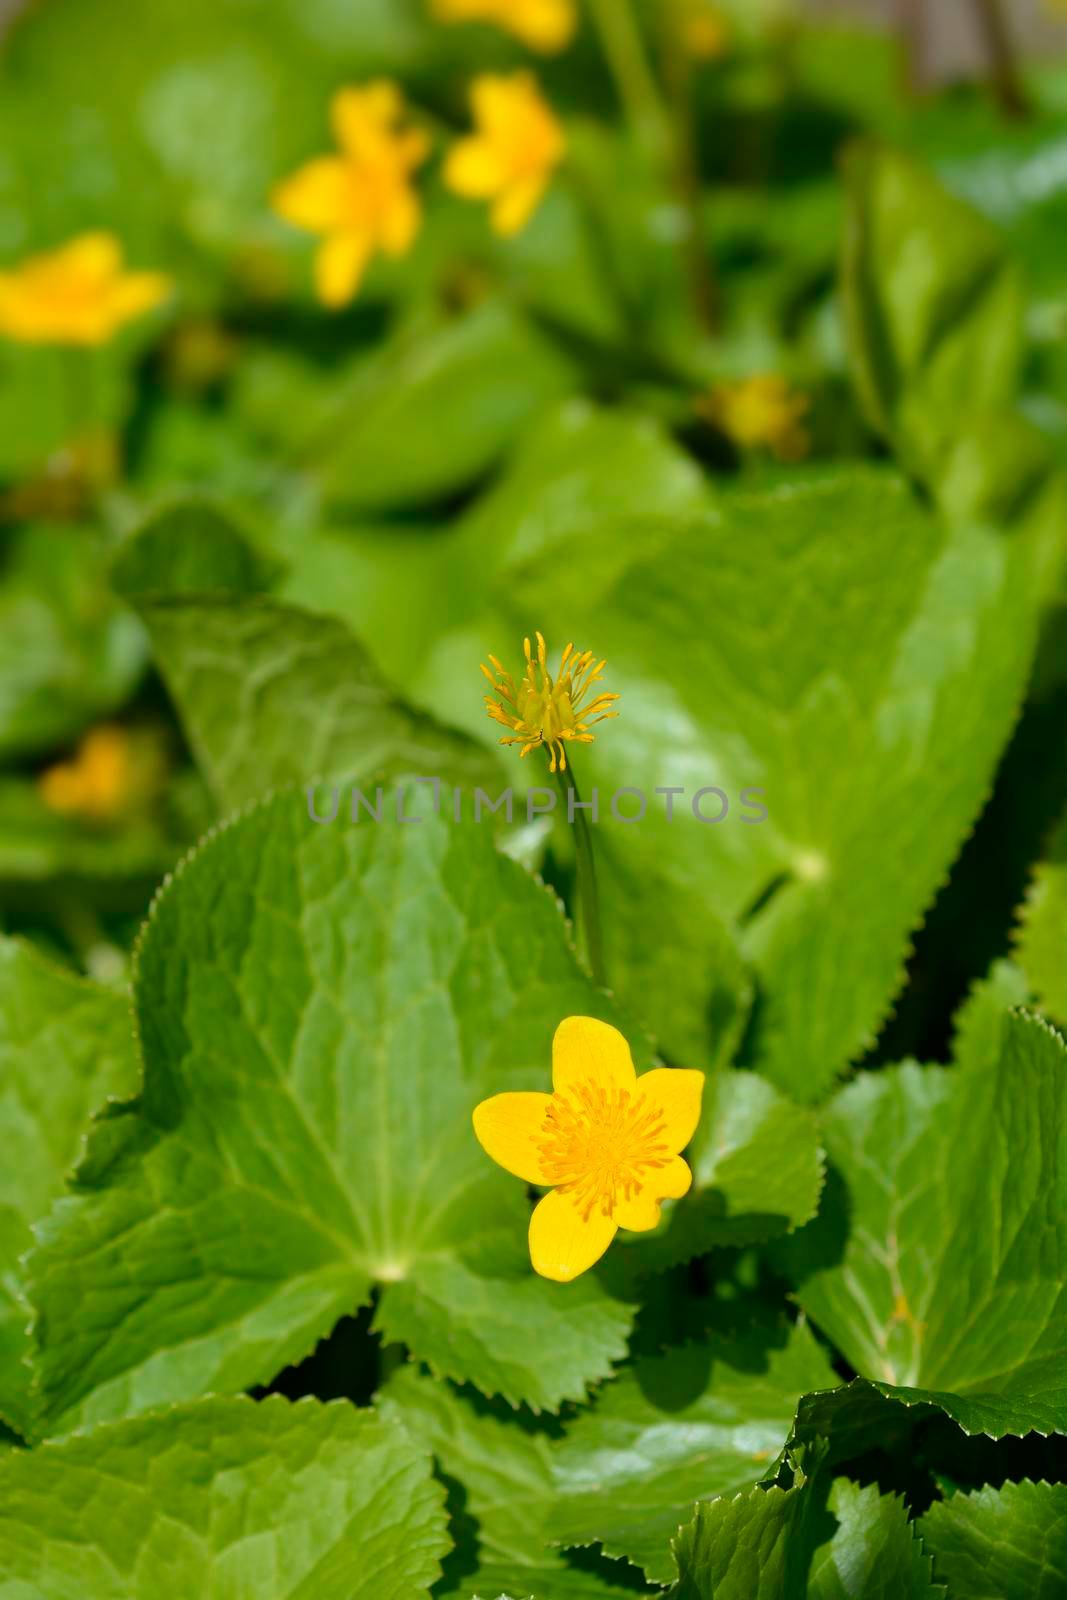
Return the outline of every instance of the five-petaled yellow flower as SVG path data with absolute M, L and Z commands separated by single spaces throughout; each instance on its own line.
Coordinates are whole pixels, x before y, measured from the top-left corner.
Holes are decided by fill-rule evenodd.
M 520 71 L 508 76 L 482 74 L 471 86 L 471 102 L 477 131 L 453 144 L 444 167 L 445 182 L 455 193 L 470 199 L 491 201 L 490 223 L 496 232 L 506 237 L 519 233 L 534 213 L 565 150 L 565 138 L 561 124 L 542 95 L 532 72 Z
M 554 681 L 547 668 L 547 652 L 543 636 L 537 632 L 537 660 L 533 657 L 529 638 L 524 640 L 526 669 L 518 688 L 495 656 L 488 656 L 493 670 L 482 664 L 481 669 L 494 691 L 483 700 L 489 717 L 513 731 L 499 741 L 503 745 L 522 744 L 521 757 L 526 757 L 538 748 L 548 747 L 551 772 L 566 771 L 566 742 L 593 744 L 595 737 L 588 728 L 619 713 L 611 708 L 620 695 L 601 691 L 590 703 L 582 705 L 589 691 L 600 682 L 606 661 L 597 662 L 592 651 L 577 653 L 569 642 L 563 652 L 558 676 Z
M 447 23 L 482 21 L 493 23 L 510 32 L 529 48 L 539 52 L 550 53 L 564 49 L 574 35 L 577 19 L 574 0 L 431 0 L 431 9 L 438 20 Z
M 160 272 L 125 272 L 120 241 L 105 231 L 83 233 L 55 251 L 28 258 L 11 272 L 0 272 L 0 334 L 21 342 L 95 347 L 108 341 L 124 323 L 157 306 L 171 293 L 171 280 Z
M 39 790 L 44 803 L 52 810 L 62 815 L 78 816 L 91 821 L 114 821 L 125 808 L 133 784 L 133 767 L 129 737 L 124 728 L 113 725 L 101 725 L 86 734 L 72 760 L 54 765 L 43 772 L 39 780 Z
M 271 199 L 276 211 L 293 225 L 324 236 L 315 259 L 315 287 L 323 305 L 339 308 L 356 296 L 369 261 L 378 251 L 395 258 L 409 251 L 422 221 L 421 204 L 410 177 L 428 154 L 429 142 L 423 131 L 404 125 L 405 107 L 401 91 L 390 81 L 375 81 L 364 86 L 340 89 L 331 101 L 331 120 L 340 153 L 315 158 L 277 186 Z
M 769 448 L 782 462 L 801 459 L 810 449 L 810 436 L 801 423 L 811 406 L 807 396 L 791 389 L 784 378 L 776 374 L 753 376 L 735 383 L 722 384 L 696 403 L 697 411 L 742 449 Z
M 576 1016 L 561 1021 L 553 1040 L 552 1093 L 505 1092 L 484 1101 L 473 1112 L 474 1132 L 486 1152 L 507 1171 L 531 1184 L 554 1187 L 537 1205 L 530 1220 L 529 1243 L 532 1265 L 541 1276 L 567 1282 L 592 1266 L 609 1246 L 618 1228 L 644 1232 L 658 1225 L 662 1200 L 684 1196 L 691 1184 L 691 1170 L 679 1154 L 693 1137 L 700 1115 L 704 1073 L 692 1069 L 656 1068 L 637 1077 L 626 1038 L 614 1027 L 592 1018 Z

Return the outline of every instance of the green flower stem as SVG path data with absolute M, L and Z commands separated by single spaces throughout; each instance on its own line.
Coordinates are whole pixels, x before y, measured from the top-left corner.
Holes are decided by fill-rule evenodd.
M 658 155 L 662 155 L 669 144 L 668 120 L 656 80 L 649 64 L 640 32 L 628 0 L 590 0 L 590 8 L 600 37 L 603 50 L 627 115 L 637 136 L 646 142 L 655 142 Z
M 577 809 L 580 798 L 572 767 L 566 772 L 557 769 L 555 776 L 559 790 L 569 810 L 569 791 L 573 791 L 575 801 L 574 828 L 578 897 L 581 905 L 583 930 L 590 973 L 598 986 L 607 987 L 608 983 L 603 953 L 600 912 L 592 837 L 586 811 Z

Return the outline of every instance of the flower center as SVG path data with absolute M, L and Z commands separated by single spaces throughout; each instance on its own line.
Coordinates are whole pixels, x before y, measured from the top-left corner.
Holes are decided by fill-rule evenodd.
M 617 1203 L 630 1200 L 639 1192 L 649 1171 L 665 1166 L 670 1158 L 662 1108 L 650 1104 L 643 1095 L 623 1088 L 607 1089 L 591 1078 L 564 1093 L 551 1096 L 538 1146 L 547 1181 L 571 1196 L 586 1221 L 595 1209 L 610 1217 Z

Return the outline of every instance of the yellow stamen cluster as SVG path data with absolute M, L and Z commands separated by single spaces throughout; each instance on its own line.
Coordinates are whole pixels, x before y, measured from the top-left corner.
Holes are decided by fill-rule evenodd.
M 495 656 L 488 657 L 493 670 L 483 664 L 480 668 L 492 687 L 492 694 L 485 696 L 487 715 L 512 731 L 499 742 L 504 745 L 522 744 L 522 758 L 545 745 L 550 753 L 550 772 L 565 771 L 567 766 L 565 746 L 568 742 L 589 744 L 595 741 L 589 727 L 619 713 L 611 708 L 620 695 L 603 691 L 583 706 L 586 696 L 601 680 L 606 661 L 597 662 L 592 651 L 577 653 L 569 642 L 561 657 L 559 673 L 555 681 L 548 670 L 546 644 L 538 631 L 536 659 L 528 638 L 524 640 L 526 670 L 518 687 Z
M 622 1087 L 607 1088 L 591 1078 L 566 1094 L 554 1093 L 549 1102 L 538 1147 L 547 1181 L 571 1197 L 586 1222 L 595 1210 L 610 1218 L 620 1201 L 629 1201 L 641 1191 L 647 1173 L 664 1167 L 674 1154 L 665 1138 L 666 1126 L 662 1108 L 649 1104 L 644 1096 Z

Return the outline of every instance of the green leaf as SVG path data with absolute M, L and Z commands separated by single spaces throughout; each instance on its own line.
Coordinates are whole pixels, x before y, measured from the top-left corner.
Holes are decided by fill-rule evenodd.
M 69 877 L 93 880 L 134 880 L 145 884 L 145 901 L 162 874 L 171 867 L 192 838 L 191 831 L 181 826 L 179 817 L 166 817 L 167 826 L 154 816 L 132 816 L 115 825 L 99 826 L 87 820 L 57 813 L 44 803 L 37 780 L 0 774 L 0 880 L 10 883 L 38 882 L 52 878 Z
M 434 1382 L 410 1367 L 395 1372 L 377 1399 L 383 1421 L 398 1422 L 420 1447 L 433 1453 L 443 1480 L 449 1485 L 454 1552 L 446 1561 L 438 1600 L 465 1600 L 472 1594 L 550 1595 L 553 1600 L 623 1600 L 634 1588 L 621 1587 L 594 1570 L 574 1566 L 559 1552 L 556 1501 L 552 1478 L 550 1434 L 522 1415 L 505 1416 L 475 1396 L 460 1392 L 448 1383 Z
M 576 375 L 569 359 L 528 321 L 502 303 L 487 302 L 464 316 L 447 321 L 415 320 L 366 357 L 359 360 L 309 424 L 301 452 L 312 462 L 326 500 L 362 512 L 433 502 L 459 491 L 487 472 L 543 408 L 573 389 Z
M 474 1139 L 470 1112 L 481 1098 L 505 1088 L 547 1088 L 552 1033 L 566 1014 L 619 1015 L 579 970 L 558 910 L 544 890 L 494 849 L 491 829 L 426 818 L 414 826 L 311 822 L 303 797 L 274 797 L 211 838 L 182 866 L 158 899 L 138 950 L 134 997 L 146 1073 L 143 1100 L 100 1126 L 81 1178 L 83 1195 L 60 1203 L 43 1229 L 31 1272 L 41 1351 L 43 1425 L 53 1431 L 214 1390 L 234 1390 L 269 1381 L 383 1284 L 378 1314 L 387 1328 L 395 1316 L 416 1354 L 452 1374 L 546 1408 L 581 1397 L 625 1352 L 632 1311 L 588 1280 L 564 1287 L 531 1277 L 525 1234 L 529 1212 L 522 1185 L 491 1163 Z M 648 1051 L 628 1028 L 639 1065 Z
M 199 599 L 143 600 L 140 608 L 150 634 L 155 659 L 177 707 L 199 765 L 221 807 L 230 809 L 279 786 L 342 776 L 357 782 L 382 779 L 393 774 L 417 775 L 482 784 L 492 783 L 499 769 L 492 757 L 461 735 L 410 708 L 385 681 L 362 646 L 339 621 L 288 608 L 265 598 L 204 597 Z M 321 815 L 331 813 L 328 797 L 315 801 Z
M 908 943 L 983 803 L 1024 690 L 1034 642 L 1034 578 L 1028 550 L 980 528 L 942 525 L 927 514 L 896 476 L 881 471 L 848 469 L 799 479 L 767 493 L 735 496 L 715 516 L 665 520 L 651 552 L 601 576 L 601 546 L 570 525 L 550 640 L 554 653 L 570 638 L 608 658 L 605 684 L 620 693 L 619 714 L 575 763 L 585 799 L 598 789 L 607 863 L 625 852 L 627 882 L 648 872 L 663 889 L 662 923 L 679 930 L 696 895 L 726 924 L 743 926 L 742 951 L 756 969 L 760 990 L 743 1057 L 797 1099 L 816 1100 L 845 1063 L 869 1047 L 903 978 Z M 481 715 L 467 675 L 481 651 L 514 659 L 506 644 L 541 622 L 498 551 L 494 611 L 443 640 L 418 687 L 435 711 L 475 730 Z M 614 819 L 609 801 L 617 789 L 637 786 L 648 796 L 647 818 L 628 827 Z M 639 1015 L 646 997 L 637 971 L 621 991 Z M 722 789 L 730 812 L 713 792 L 701 799 L 703 822 L 692 811 L 700 789 Z M 526 571 L 538 555 L 530 533 L 525 546 Z M 667 816 L 666 787 L 684 790 Z
M 901 1497 L 880 1493 L 874 1483 L 862 1488 L 842 1478 L 832 1483 L 827 1506 L 838 1521 L 834 1536 L 815 1551 L 808 1577 L 807 1600 L 945 1600 L 946 1590 L 932 1581 L 931 1563 Z
M 1067 1395 L 1061 1351 L 1067 1334 L 1067 1266 L 1065 1132 L 1067 1125 L 1067 1052 L 1061 1039 L 1038 1018 L 1010 1014 L 1002 1024 L 1001 1048 L 957 1069 L 926 1069 L 910 1064 L 862 1077 L 840 1093 L 825 1111 L 822 1129 L 836 1176 L 817 1221 L 778 1248 L 800 1282 L 796 1297 L 853 1368 L 891 1398 L 939 1405 L 967 1431 L 1000 1435 L 1062 1430 L 1067 1424 Z
M 1060 823 L 1049 845 L 1046 859 L 1036 867 L 1020 915 L 1020 927 L 1016 941 L 1016 956 L 1041 1007 L 1059 1022 L 1067 1023 L 1067 820 L 1066 816 Z
M 258 1600 L 411 1600 L 428 1595 L 448 1546 L 441 1492 L 426 1453 L 370 1412 L 305 1400 L 295 1405 L 275 1396 L 263 1401 L 211 1398 L 155 1416 L 109 1424 L 62 1442 L 0 1456 L 0 1598 L 13 1600 L 65 1600 L 76 1595 L 101 1600 L 232 1600 L 255 1594 Z
M 816 1537 L 809 1524 L 814 1518 L 825 1532 L 827 1517 L 818 1518 L 816 1504 L 805 1483 L 787 1489 L 755 1487 L 730 1499 L 724 1498 L 698 1504 L 693 1520 L 682 1528 L 673 1547 L 680 1580 L 670 1591 L 669 1600 L 791 1600 L 806 1593 L 806 1577 Z
M 733 1494 L 764 1476 L 788 1438 L 798 1399 L 807 1391 L 833 1385 L 834 1372 L 805 1324 L 790 1325 L 783 1317 L 754 1320 L 747 1326 L 731 1326 L 724 1313 L 706 1340 L 636 1361 L 601 1391 L 591 1409 L 578 1417 L 555 1452 L 555 1473 L 560 1502 L 553 1522 L 557 1539 L 567 1546 L 600 1542 L 608 1556 L 623 1555 L 643 1569 L 651 1580 L 666 1583 L 674 1576 L 669 1542 L 697 1501 Z
M 149 515 L 125 540 L 117 550 L 111 564 L 111 583 L 118 593 L 135 602 L 141 595 L 200 596 L 210 593 L 253 594 L 268 586 L 276 567 L 258 551 L 251 535 L 242 528 L 236 512 L 201 494 L 187 494 L 173 499 Z
M 31 525 L 0 541 L 4 565 L 0 612 L 0 759 L 44 750 L 82 731 L 86 725 L 119 707 L 136 682 L 144 662 L 144 634 L 135 616 L 116 605 L 103 579 L 104 555 L 100 541 L 86 528 Z
M 638 1264 L 662 1267 L 694 1257 L 714 1247 L 750 1245 L 797 1228 L 814 1217 L 823 1181 L 823 1158 L 813 1113 L 791 1103 L 765 1080 L 751 1073 L 726 1071 L 712 1074 L 706 1081 L 700 1124 L 686 1156 L 694 1177 L 691 1192 L 670 1211 L 656 1235 L 635 1238 L 628 1246 Z
M 91 1114 L 110 1096 L 132 1093 L 137 1083 L 129 1003 L 123 995 L 99 988 L 50 964 L 28 944 L 0 938 L 0 1123 L 4 1130 L 4 1160 L 0 1168 L 0 1417 L 28 1433 L 31 1348 L 27 1330 L 31 1319 L 21 1258 L 33 1243 L 31 1228 L 60 1193 L 78 1157 Z
M 1005 1483 L 1000 1489 L 987 1486 L 973 1493 L 958 1493 L 932 1507 L 918 1524 L 923 1538 L 933 1555 L 936 1574 L 947 1581 L 952 1600 L 985 1600 L 994 1595 L 1000 1600 L 1055 1600 L 1067 1590 L 1067 1485 L 1027 1482 Z
M 937 479 L 939 459 L 972 417 L 1007 410 L 1015 401 L 1021 359 L 1023 303 L 1018 273 L 1008 259 L 1000 232 L 964 202 L 952 198 L 937 180 L 905 156 L 874 144 L 852 149 L 846 171 L 849 190 L 843 283 L 845 316 L 854 378 L 870 421 L 921 479 Z
M 962 1066 L 994 1065 L 1003 1045 L 1007 1017 L 1010 1010 L 1027 1004 L 1031 995 L 1030 987 L 1025 976 L 1018 966 L 1008 960 L 998 960 L 992 964 L 986 978 L 975 983 L 953 1020 L 953 1058 Z

